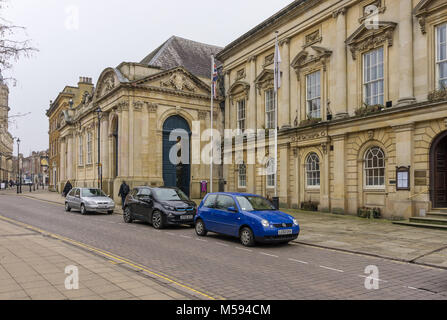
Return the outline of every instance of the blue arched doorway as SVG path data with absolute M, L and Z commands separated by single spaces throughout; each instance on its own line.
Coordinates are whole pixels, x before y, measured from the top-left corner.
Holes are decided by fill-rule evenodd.
M 190 192 L 191 166 L 190 168 L 190 145 L 191 130 L 189 125 L 185 119 L 178 115 L 167 118 L 163 126 L 163 176 L 165 187 L 178 187 L 189 196 Z M 179 157 L 183 152 L 183 155 L 188 155 L 188 161 L 177 163 L 172 163 L 170 159 L 170 154 L 176 144 L 181 142 L 181 139 L 187 139 L 187 150 L 181 150 L 179 153 Z M 173 130 L 181 130 L 187 133 L 187 136 L 177 137 L 177 135 L 171 136 Z

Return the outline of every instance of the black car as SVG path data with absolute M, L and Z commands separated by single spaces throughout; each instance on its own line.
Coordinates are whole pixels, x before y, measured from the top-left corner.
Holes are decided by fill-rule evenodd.
M 187 225 L 194 226 L 194 220 L 197 210 L 197 205 L 178 188 L 163 188 L 137 187 L 132 190 L 125 200 L 124 213 L 124 222 L 131 223 L 135 220 L 145 221 L 151 223 L 155 229 L 162 229 L 167 226 L 174 225 Z

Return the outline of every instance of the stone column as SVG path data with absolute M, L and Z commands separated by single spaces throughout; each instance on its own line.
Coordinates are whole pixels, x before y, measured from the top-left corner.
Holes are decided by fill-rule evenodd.
M 225 129 L 229 129 L 231 128 L 230 117 L 230 105 L 231 107 L 229 92 L 228 92 L 230 85 L 230 71 L 228 70 L 224 72 L 224 83 L 226 96 L 225 99 Z M 229 171 L 230 165 L 224 163 L 223 166 L 223 175 L 224 181 L 228 182 L 225 186 L 225 191 L 228 191 L 228 185 Z
M 399 96 L 398 105 L 403 105 L 410 104 L 415 102 L 413 82 L 414 69 L 413 62 L 413 31 L 412 0 L 401 0 L 399 9 L 400 13 L 399 27 Z
M 103 185 L 104 183 L 104 179 L 109 177 L 108 173 L 109 171 L 109 164 L 108 160 L 109 154 L 109 137 L 108 139 L 109 133 L 108 134 L 109 124 L 109 116 L 106 112 L 101 120 L 101 139 L 100 137 L 101 143 L 101 153 L 100 158 L 99 160 L 102 165 L 102 171 Z
M 331 196 L 331 205 L 333 213 L 346 213 L 347 204 L 346 203 L 346 191 L 345 170 L 346 162 L 345 150 L 346 136 L 344 135 L 333 136 L 332 138 L 334 149 L 334 165 L 333 169 L 334 179 L 334 190 Z
M 291 66 L 290 57 L 290 40 L 291 39 L 287 38 L 280 41 L 281 49 L 281 59 L 282 57 L 281 68 L 282 75 L 280 93 L 278 108 L 278 124 L 279 128 L 287 128 L 291 127 L 290 114 L 290 70 Z
M 70 135 L 66 137 L 67 149 L 67 157 L 68 161 L 67 162 L 66 175 L 66 179 L 70 180 L 71 179 L 72 181 L 73 175 L 73 168 L 76 163 L 77 163 L 73 156 L 73 136 L 71 133 Z
M 287 144 L 279 146 L 279 161 L 280 175 L 278 178 L 279 186 L 279 190 L 280 204 L 288 206 L 288 191 L 290 187 L 289 176 L 289 146 Z
M 248 102 L 248 111 L 247 115 L 248 123 L 247 129 L 256 130 L 257 126 L 257 120 L 256 87 L 255 81 L 257 76 L 256 71 L 256 56 L 251 56 L 248 60 L 249 67 L 248 76 L 250 88 L 247 104 Z M 247 142 L 247 158 L 248 162 L 246 166 L 247 172 L 247 192 L 255 193 L 256 166 L 252 163 L 250 163 L 250 159 L 255 155 L 255 151 L 254 147 L 255 141 L 256 140 L 250 139 Z
M 67 176 L 66 173 L 66 165 L 67 161 L 66 156 L 66 141 L 65 137 L 60 140 L 60 171 L 61 179 L 63 182 L 65 181 Z
M 119 110 L 119 118 L 120 124 L 119 129 L 120 127 L 119 134 L 119 141 L 118 145 L 119 149 L 119 176 L 126 179 L 129 175 L 129 113 L 128 108 L 129 108 L 128 104 L 122 106 Z
M 348 116 L 347 101 L 347 50 L 345 42 L 347 37 L 346 16 L 346 8 L 343 7 L 334 12 L 333 16 L 336 20 L 336 36 L 335 69 L 336 73 L 335 80 L 334 100 L 331 104 L 332 108 L 332 112 L 336 118 L 343 118 Z

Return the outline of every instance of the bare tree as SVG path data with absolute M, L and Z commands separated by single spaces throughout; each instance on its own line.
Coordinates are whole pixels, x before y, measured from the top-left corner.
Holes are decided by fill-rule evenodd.
M 11 68 L 14 62 L 17 62 L 19 58 L 24 57 L 28 57 L 34 52 L 38 50 L 32 46 L 29 39 L 21 40 L 16 39 L 19 33 L 26 35 L 25 28 L 21 26 L 18 26 L 13 23 L 2 17 L 3 9 L 7 6 L 8 0 L 0 0 L 0 72 Z

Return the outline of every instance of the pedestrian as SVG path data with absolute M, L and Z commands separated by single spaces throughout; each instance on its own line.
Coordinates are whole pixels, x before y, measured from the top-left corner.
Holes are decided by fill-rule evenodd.
M 123 182 L 122 180 L 122 184 L 121 184 L 118 196 L 120 196 L 122 200 L 122 209 L 124 209 L 125 201 L 125 200 L 127 196 L 130 192 L 130 188 L 129 187 L 124 180 Z
M 69 182 L 71 181 L 67 181 L 67 182 L 64 188 L 63 192 L 63 196 L 66 197 L 68 194 L 73 188 L 71 183 Z

